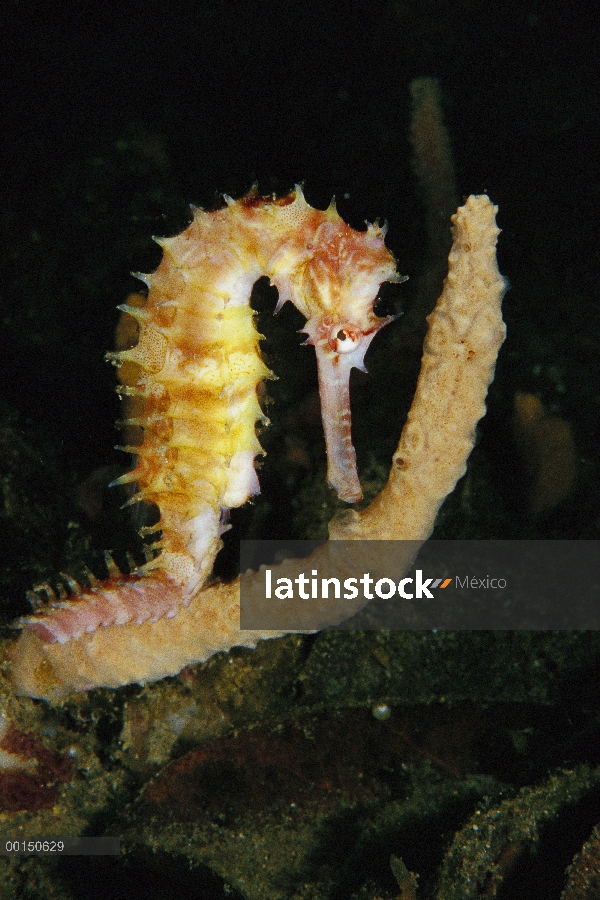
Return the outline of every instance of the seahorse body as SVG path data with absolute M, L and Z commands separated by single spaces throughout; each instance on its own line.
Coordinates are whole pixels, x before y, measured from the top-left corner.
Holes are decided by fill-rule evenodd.
M 260 356 L 249 296 L 255 281 L 266 274 L 279 291 L 278 309 L 289 299 L 306 317 L 307 343 L 315 345 L 328 458 L 328 481 L 345 501 L 355 501 L 361 497 L 350 427 L 349 369 L 363 366 L 364 355 L 374 335 L 391 319 L 374 316 L 373 307 L 381 282 L 405 280 L 396 274 L 395 260 L 384 244 L 385 228 L 369 224 L 366 232 L 356 232 L 342 221 L 332 203 L 325 212 L 310 207 L 299 187 L 282 199 L 259 197 L 256 191 L 215 211 L 194 210 L 193 222 L 179 236 L 157 240 L 163 251 L 163 259 L 154 274 L 139 276 L 149 288 L 145 305 L 119 307 L 139 323 L 139 339 L 135 347 L 106 355 L 119 368 L 120 388 L 128 414 L 123 423 L 129 434 L 139 428 L 140 442 L 122 448 L 138 456 L 135 468 L 117 480 L 137 484 L 137 492 L 128 502 L 145 501 L 159 506 L 160 522 L 140 532 L 157 536 L 148 549 L 156 556 L 128 577 L 112 570 L 108 580 L 75 590 L 70 598 L 50 603 L 20 623 L 47 642 L 64 642 L 101 627 L 171 617 L 201 589 L 211 571 L 219 548 L 225 510 L 240 506 L 260 490 L 253 462 L 262 451 L 254 430 L 257 420 L 266 421 L 255 394 L 258 383 L 270 374 Z

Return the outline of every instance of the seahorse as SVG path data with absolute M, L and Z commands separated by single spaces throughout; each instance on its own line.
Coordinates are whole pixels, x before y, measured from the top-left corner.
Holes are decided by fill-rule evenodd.
M 116 481 L 138 486 L 128 503 L 144 502 L 158 506 L 161 519 L 139 531 L 147 543 L 147 563 L 124 576 L 109 558 L 109 578 L 99 582 L 90 575 L 84 589 L 69 577 L 58 600 L 48 586 L 43 586 L 49 601 L 19 623 L 45 641 L 65 643 L 99 627 L 171 618 L 199 592 L 212 571 L 229 508 L 239 507 L 259 491 L 254 459 L 263 452 L 256 435 L 256 422 L 267 422 L 257 399 L 257 385 L 271 374 L 261 358 L 250 298 L 253 285 L 263 275 L 279 290 L 276 312 L 289 300 L 305 316 L 306 343 L 315 346 L 328 463 L 327 480 L 343 500 L 353 503 L 362 497 L 351 436 L 349 381 L 351 368 L 364 369 L 364 356 L 373 338 L 392 318 L 376 316 L 372 310 L 382 281 L 404 282 L 384 241 L 387 227 L 369 223 L 365 232 L 354 231 L 340 218 L 333 201 L 325 211 L 314 209 L 306 201 L 300 186 L 283 198 L 260 196 L 255 189 L 237 201 L 225 195 L 223 207 L 210 212 L 192 207 L 193 221 L 179 236 L 156 239 L 164 254 L 154 274 L 138 275 L 149 291 L 144 306 L 124 305 L 118 308 L 136 320 L 140 334 L 136 346 L 106 354 L 119 369 L 119 392 L 127 412 L 122 424 L 128 434 L 139 428 L 141 443 L 121 447 L 138 458 L 134 468 Z

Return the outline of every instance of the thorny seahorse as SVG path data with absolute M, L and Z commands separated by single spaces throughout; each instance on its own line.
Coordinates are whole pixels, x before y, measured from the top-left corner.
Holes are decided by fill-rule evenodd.
M 289 300 L 306 318 L 307 343 L 315 346 L 328 462 L 327 479 L 343 501 L 355 502 L 362 497 L 351 436 L 349 381 L 351 368 L 364 369 L 364 356 L 375 334 L 392 319 L 377 317 L 372 310 L 382 281 L 404 282 L 384 241 L 387 227 L 369 223 L 365 232 L 354 231 L 338 215 L 334 202 L 324 211 L 309 206 L 299 185 L 285 198 L 262 197 L 255 191 L 236 201 L 226 195 L 224 207 L 211 212 L 193 208 L 193 221 L 179 236 L 157 239 L 164 253 L 156 272 L 138 276 L 149 288 L 145 305 L 118 307 L 138 322 L 140 339 L 133 348 L 106 354 L 120 370 L 119 392 L 128 413 L 122 425 L 142 429 L 142 444 L 121 448 L 137 456 L 137 464 L 117 481 L 138 485 L 130 502 L 146 501 L 161 510 L 158 524 L 141 528 L 143 539 L 149 540 L 147 564 L 124 576 L 109 559 L 109 578 L 101 582 L 91 577 L 85 589 L 67 577 L 68 596 L 57 598 L 46 584 L 47 601 L 19 623 L 48 643 L 62 643 L 103 626 L 154 622 L 187 606 L 211 573 L 228 509 L 241 506 L 260 490 L 253 461 L 262 451 L 255 432 L 256 421 L 266 421 L 257 399 L 256 385 L 271 374 L 261 359 L 250 300 L 252 287 L 261 276 L 267 276 L 279 293 L 276 312 Z

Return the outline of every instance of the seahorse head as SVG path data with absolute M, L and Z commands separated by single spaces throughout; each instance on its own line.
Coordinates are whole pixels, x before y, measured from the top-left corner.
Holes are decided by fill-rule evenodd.
M 271 279 L 279 291 L 278 309 L 289 299 L 307 318 L 303 331 L 308 335 L 307 342 L 315 347 L 319 372 L 320 395 L 328 458 L 328 480 L 342 499 L 353 502 L 362 496 L 357 474 L 355 454 L 351 439 L 349 393 L 350 370 L 354 367 L 363 370 L 366 351 L 377 332 L 391 321 L 392 317 L 379 318 L 373 311 L 379 288 L 384 281 L 400 283 L 406 279 L 397 273 L 395 259 L 385 244 L 386 225 L 368 224 L 365 232 L 354 231 L 340 218 L 333 201 L 326 211 L 314 210 L 307 204 L 298 186 L 286 214 L 297 217 L 294 241 L 284 245 L 274 262 Z
M 332 356 L 343 354 L 353 367 L 364 369 L 364 356 L 372 339 L 380 329 L 391 321 L 391 317 L 380 318 L 374 314 L 373 308 L 381 283 L 385 281 L 398 282 L 406 280 L 396 273 L 396 263 L 392 254 L 385 246 L 384 241 L 387 228 L 369 224 L 366 232 L 357 232 L 345 224 L 336 213 L 337 221 L 326 221 L 319 226 L 313 239 L 314 251 L 298 273 L 295 303 L 308 318 L 304 330 L 317 352 Z

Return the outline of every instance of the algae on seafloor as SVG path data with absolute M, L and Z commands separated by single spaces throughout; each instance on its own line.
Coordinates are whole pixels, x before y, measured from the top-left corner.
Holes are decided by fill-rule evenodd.
M 460 896 L 460 878 L 477 877 L 480 883 L 501 882 L 511 847 L 531 838 L 530 846 L 544 853 L 545 827 L 558 826 L 566 808 L 576 811 L 597 789 L 597 773 L 580 767 L 560 773 L 561 758 L 581 759 L 598 728 L 594 710 L 572 717 L 573 702 L 592 688 L 593 662 L 599 651 L 596 634 L 424 633 L 329 633 L 311 637 L 294 636 L 214 658 L 206 665 L 148 687 L 94 692 L 52 708 L 33 701 L 13 701 L 18 727 L 73 755 L 72 777 L 62 786 L 54 809 L 4 815 L 4 828 L 19 826 L 29 835 L 51 825 L 124 836 L 122 861 L 83 864 L 110 898 L 113 883 L 126 883 L 130 867 L 139 873 L 139 884 L 163 871 L 167 860 L 181 897 L 193 896 L 185 867 L 199 865 L 198 882 L 249 900 L 276 897 L 334 898 L 341 891 L 356 898 L 395 897 L 398 891 L 388 859 L 398 855 L 410 871 L 419 875 L 417 898 Z M 66 898 L 77 897 L 75 876 L 67 863 L 2 860 L 7 883 L 21 885 L 10 897 L 35 896 L 36 887 L 49 878 Z

